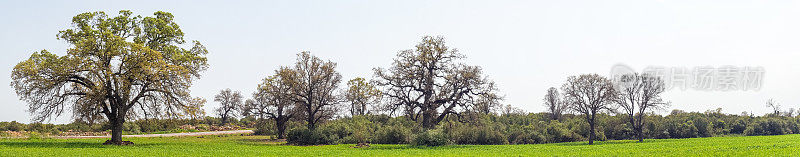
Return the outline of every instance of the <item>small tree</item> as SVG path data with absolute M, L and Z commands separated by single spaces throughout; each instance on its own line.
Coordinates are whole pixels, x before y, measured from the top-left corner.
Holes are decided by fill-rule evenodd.
M 766 106 L 772 109 L 773 111 L 772 116 L 781 116 L 782 109 L 780 104 L 775 101 L 773 100 L 775 99 L 768 99 L 767 103 L 766 101 Z
M 350 103 L 350 112 L 351 116 L 365 115 L 370 113 L 368 105 L 375 104 L 379 103 L 381 96 L 381 91 L 377 89 L 374 85 L 368 82 L 363 78 L 358 77 L 347 82 L 348 87 L 344 94 L 345 100 Z
M 292 84 L 291 80 L 284 79 L 287 77 L 293 75 L 294 71 L 285 67 L 283 67 L 275 71 L 275 75 L 265 78 L 261 84 L 259 84 L 257 90 L 253 95 L 253 99 L 247 100 L 245 104 L 249 110 L 249 112 L 258 117 L 260 123 L 264 123 L 263 119 L 268 118 L 274 120 L 276 125 L 277 135 L 279 139 L 283 139 L 285 134 L 286 126 L 287 122 L 297 114 L 296 108 L 296 104 L 292 98 L 294 96 L 291 89 L 292 88 Z
M 564 98 L 564 102 L 570 105 L 571 109 L 579 113 L 583 114 L 590 127 L 589 144 L 592 144 L 596 137 L 596 114 L 604 110 L 609 109 L 610 104 L 615 100 L 617 95 L 614 89 L 612 82 L 604 77 L 596 74 L 584 74 L 579 76 L 569 76 L 567 82 L 561 87 L 565 94 Z
M 228 123 L 230 118 L 234 118 L 237 116 L 237 112 L 240 112 L 241 108 L 243 107 L 242 100 L 243 99 L 241 94 L 239 91 L 235 91 L 235 92 L 230 89 L 225 89 L 220 91 L 221 92 L 215 95 L 214 101 L 220 103 L 220 107 L 216 108 L 216 112 L 221 119 L 223 125 Z
M 561 116 L 568 106 L 561 100 L 561 97 L 558 91 L 555 87 L 552 87 L 548 89 L 546 94 L 544 98 L 545 106 L 546 107 L 547 107 L 549 113 L 552 120 L 557 120 L 561 119 Z
M 517 107 L 512 106 L 511 104 L 504 105 L 506 106 L 501 105 L 500 110 L 500 115 L 524 115 L 525 113 L 525 111 Z
M 642 74 L 642 75 L 634 73 L 635 74 L 627 74 L 622 76 L 620 81 L 616 85 L 616 89 L 619 93 L 619 99 L 617 99 L 618 104 L 622 107 L 624 111 L 629 118 L 629 121 L 640 143 L 644 141 L 643 127 L 645 122 L 645 112 L 648 111 L 660 108 L 664 108 L 668 103 L 664 102 L 660 96 L 665 90 L 664 83 L 660 78 L 646 74 Z
M 205 100 L 207 99 L 197 97 L 190 100 L 188 104 L 189 107 L 187 108 L 185 112 L 187 116 L 193 120 L 201 119 L 206 116 L 205 115 L 206 113 L 203 107 L 207 101 Z

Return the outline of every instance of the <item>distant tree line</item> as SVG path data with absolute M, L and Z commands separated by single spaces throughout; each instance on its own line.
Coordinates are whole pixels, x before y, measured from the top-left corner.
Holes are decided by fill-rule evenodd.
M 789 114 L 773 114 L 762 117 L 722 114 L 719 110 L 702 113 L 687 113 L 677 110 L 667 116 L 655 115 L 655 111 L 664 110 L 671 104 L 660 96 L 665 90 L 664 83 L 660 78 L 646 74 L 631 73 L 622 75 L 614 80 L 595 74 L 587 74 L 568 77 L 560 89 L 549 87 L 544 98 L 547 113 L 526 114 L 521 110 L 508 105 L 500 105 L 503 96 L 497 95 L 494 83 L 483 75 L 480 67 L 466 65 L 459 60 L 465 57 L 455 49 L 447 47 L 443 37 L 426 36 L 414 49 L 400 51 L 389 69 L 375 68 L 374 79 L 370 81 L 360 77 L 350 80 L 344 89 L 336 89 L 341 76 L 335 70 L 335 63 L 321 60 L 307 52 L 300 53 L 294 67 L 282 67 L 258 85 L 257 90 L 242 108 L 242 113 L 258 117 L 260 124 L 257 132 L 261 134 L 273 134 L 280 138 L 286 138 L 290 144 L 307 145 L 345 143 L 407 143 L 423 145 L 458 144 L 519 144 L 582 141 L 588 141 L 591 145 L 595 140 L 618 139 L 635 139 L 642 142 L 647 138 L 674 138 L 707 137 L 733 134 L 756 135 L 770 135 L 798 133 L 798 119 Z M 779 109 L 771 100 L 768 107 Z

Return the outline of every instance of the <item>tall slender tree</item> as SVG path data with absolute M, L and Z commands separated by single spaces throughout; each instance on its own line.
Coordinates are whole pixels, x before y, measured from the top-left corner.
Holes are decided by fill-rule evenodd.
M 609 109 L 610 105 L 616 100 L 617 95 L 612 82 L 604 77 L 597 74 L 585 74 L 578 76 L 570 76 L 567 81 L 562 87 L 562 91 L 565 93 L 564 102 L 570 105 L 570 108 L 575 111 L 584 115 L 586 120 L 590 127 L 589 144 L 593 144 L 593 142 L 596 138 L 596 115 L 601 111 Z

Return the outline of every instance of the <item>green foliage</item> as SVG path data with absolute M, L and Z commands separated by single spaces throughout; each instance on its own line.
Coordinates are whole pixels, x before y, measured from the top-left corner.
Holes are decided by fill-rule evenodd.
M 484 145 L 488 145 L 509 144 L 505 136 L 498 130 L 490 126 L 470 125 L 460 125 L 460 126 L 449 129 L 449 136 L 452 141 L 457 144 L 465 144 Z
M 777 117 L 770 117 L 768 118 L 758 119 L 753 121 L 750 126 L 749 124 L 744 131 L 744 134 L 751 136 L 756 135 L 781 135 L 786 134 L 797 133 L 797 128 L 796 130 L 798 124 L 796 120 L 792 119 L 785 119 Z
M 551 121 L 549 125 L 547 125 L 545 137 L 547 138 L 546 142 L 549 143 L 570 142 L 579 141 L 583 139 L 584 138 L 571 130 L 569 130 L 565 124 L 555 121 Z
M 263 121 L 255 124 L 255 127 L 256 125 L 254 132 L 255 135 L 273 135 L 277 133 L 277 129 L 275 127 L 274 121 L 270 120 L 265 120 Z
M 332 142 L 329 137 L 326 137 L 326 135 L 317 130 L 313 131 L 310 130 L 305 128 L 300 127 L 290 130 L 287 134 L 287 140 L 288 144 L 297 145 L 312 145 L 331 144 Z
M 440 146 L 447 145 L 452 143 L 444 132 L 440 129 L 430 129 L 432 130 L 428 130 L 416 135 L 413 140 L 412 139 L 411 145 L 418 146 Z
M 14 121 L 10 121 L 12 122 L 0 122 L 0 131 L 23 131 L 27 130 L 27 125 Z
M 407 128 L 401 125 L 390 125 L 388 126 L 380 127 L 375 133 L 374 137 L 373 135 L 372 143 L 385 144 L 404 144 L 409 143 L 411 133 L 410 129 Z

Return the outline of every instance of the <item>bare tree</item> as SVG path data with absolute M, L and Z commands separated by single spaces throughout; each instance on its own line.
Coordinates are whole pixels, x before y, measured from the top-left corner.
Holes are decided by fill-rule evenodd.
M 348 87 L 344 94 L 345 100 L 350 103 L 350 116 L 365 115 L 370 113 L 368 106 L 371 105 L 375 105 L 379 103 L 381 96 L 381 91 L 376 88 L 373 84 L 367 81 L 363 78 L 358 77 L 347 82 Z
M 291 80 L 284 79 L 288 76 L 293 75 L 294 71 L 285 67 L 283 67 L 275 72 L 275 75 L 265 78 L 262 83 L 258 85 L 258 89 L 253 95 L 253 99 L 248 99 L 245 103 L 250 113 L 258 117 L 260 124 L 264 122 L 263 120 L 267 118 L 275 121 L 275 125 L 277 132 L 278 139 L 283 139 L 285 134 L 286 126 L 287 122 L 297 114 L 296 104 L 292 98 L 294 96 L 292 92 L 292 84 Z
M 784 116 L 789 117 L 793 117 L 795 112 L 795 109 L 793 108 L 789 108 L 785 113 L 784 111 Z
M 766 101 L 766 106 L 772 109 L 773 111 L 772 115 L 776 116 L 780 116 L 782 111 L 781 105 L 778 103 L 773 100 L 775 99 L 768 99 L 767 103 Z
M 235 91 L 235 92 L 230 89 L 225 89 L 220 91 L 217 95 L 215 95 L 214 101 L 219 102 L 221 106 L 216 109 L 216 112 L 221 119 L 222 124 L 227 124 L 230 118 L 235 118 L 242 107 L 242 101 L 243 97 L 239 91 Z
M 635 132 L 639 142 L 643 142 L 644 137 L 643 128 L 645 121 L 644 117 L 646 113 L 645 112 L 656 109 L 664 108 L 669 104 L 663 100 L 660 95 L 665 91 L 664 82 L 658 77 L 647 74 L 640 74 L 634 73 L 630 74 L 622 75 L 620 81 L 615 85 L 616 89 L 619 93 L 619 99 L 617 99 L 618 104 L 619 104 L 629 118 L 629 121 Z
M 477 66 L 470 66 L 455 62 L 463 57 L 457 50 L 447 47 L 443 37 L 424 36 L 420 43 L 416 45 L 416 49 L 400 51 L 394 61 L 391 68 L 386 70 L 379 68 L 375 68 L 376 81 L 377 85 L 384 87 L 384 94 L 389 100 L 386 109 L 393 113 L 400 110 L 411 119 L 422 123 L 423 128 L 431 129 L 448 115 L 456 115 L 461 119 L 461 113 L 475 112 L 481 104 L 490 105 L 495 105 L 501 98 L 494 93 L 496 89 L 493 82 L 482 76 L 482 69 Z
M 289 79 L 292 83 L 291 93 L 295 95 L 293 99 L 304 113 L 305 119 L 307 123 L 307 128 L 311 130 L 315 129 L 318 122 L 331 118 L 335 112 L 333 106 L 339 102 L 340 98 L 336 95 L 336 91 L 341 80 L 341 75 L 335 70 L 336 63 L 329 61 L 324 61 L 306 51 L 299 53 L 295 66 L 291 75 L 281 79 Z
M 548 89 L 546 94 L 544 98 L 545 106 L 546 107 L 547 107 L 552 120 L 557 120 L 561 119 L 561 116 L 563 113 L 568 107 L 568 105 L 564 103 L 563 102 L 560 95 L 558 91 L 555 87 L 552 87 Z
M 500 108 L 500 115 L 524 115 L 525 113 L 525 111 L 517 107 L 512 106 L 511 104 L 508 104 L 504 106 L 501 105 Z
M 570 105 L 571 109 L 580 113 L 583 114 L 590 127 L 589 144 L 592 144 L 596 137 L 596 114 L 604 110 L 609 109 L 610 105 L 616 98 L 616 92 L 611 81 L 606 78 L 596 74 L 584 74 L 579 76 L 570 76 L 567 81 L 562 87 L 564 94 L 564 102 Z

